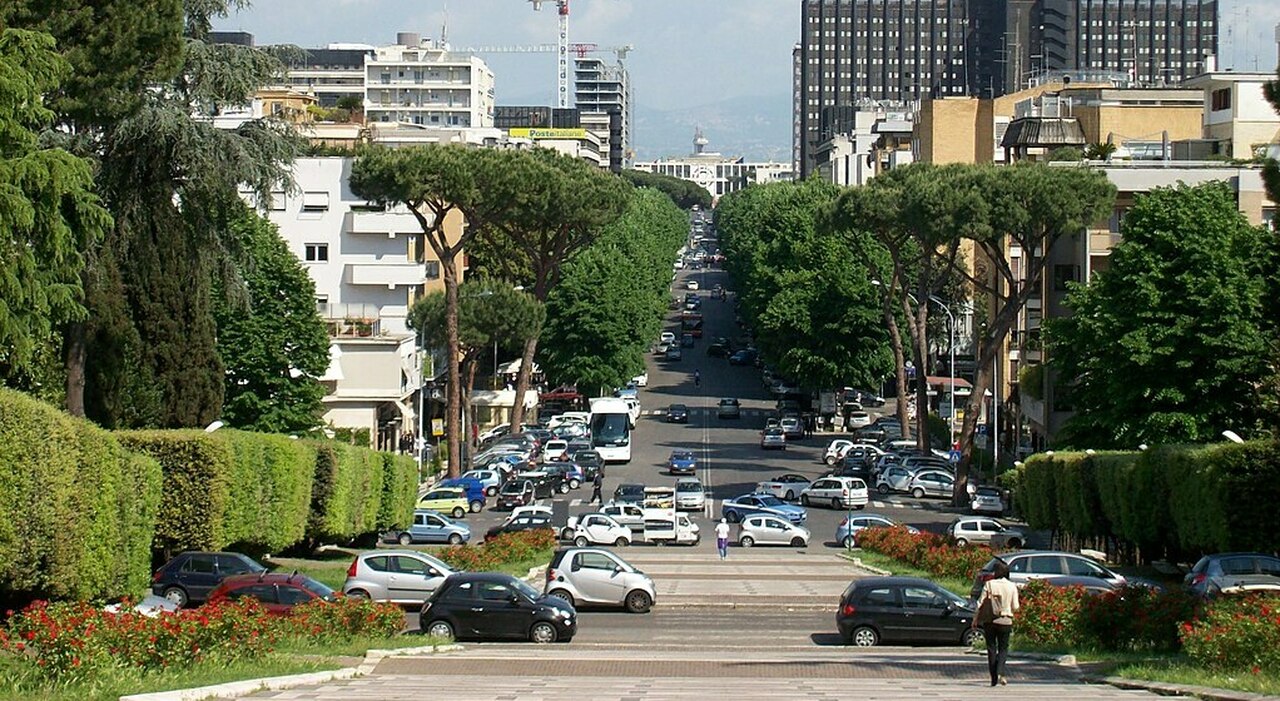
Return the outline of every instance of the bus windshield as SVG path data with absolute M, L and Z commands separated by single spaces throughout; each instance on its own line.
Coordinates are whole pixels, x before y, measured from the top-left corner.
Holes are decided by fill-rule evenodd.
M 591 421 L 591 433 L 594 446 L 621 446 L 629 444 L 629 416 L 625 413 L 604 413 L 593 415 Z

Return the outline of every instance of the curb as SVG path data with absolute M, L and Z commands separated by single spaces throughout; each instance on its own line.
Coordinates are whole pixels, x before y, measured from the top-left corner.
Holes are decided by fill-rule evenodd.
M 1095 676 L 1087 675 L 1082 678 L 1086 683 L 1107 685 L 1126 690 L 1143 690 L 1165 696 L 1183 696 L 1204 699 L 1208 701 L 1277 701 L 1280 697 L 1249 692 L 1219 689 L 1210 687 L 1176 684 L 1172 683 L 1130 679 L 1112 676 Z
M 866 571 L 879 576 L 890 576 L 893 574 L 891 571 L 868 565 L 863 563 L 861 559 L 846 552 L 840 552 L 837 556 L 850 562 L 859 568 Z
M 1034 661 L 1049 662 L 1061 666 L 1078 666 L 1076 655 L 1068 654 L 1061 655 L 1044 653 L 1011 651 L 1006 654 L 1011 659 L 1020 659 Z M 965 654 L 986 656 L 986 651 L 974 648 L 967 648 Z
M 767 610 L 775 612 L 800 611 L 831 611 L 835 607 L 831 604 L 789 604 L 765 602 L 685 602 L 661 600 L 662 609 L 689 610 L 707 609 L 720 610 Z
M 426 646 L 387 650 L 368 650 L 360 665 L 330 671 L 245 680 L 201 687 L 120 696 L 120 701 L 200 701 L 204 699 L 238 697 L 261 691 L 276 691 L 365 676 L 372 673 L 376 667 L 384 658 L 401 655 L 418 655 L 451 652 L 463 649 L 459 644 Z

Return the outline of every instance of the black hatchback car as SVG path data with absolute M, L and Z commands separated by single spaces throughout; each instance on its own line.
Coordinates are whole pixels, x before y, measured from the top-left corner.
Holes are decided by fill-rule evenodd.
M 188 551 L 176 556 L 160 568 L 154 575 L 151 587 L 154 594 L 165 598 L 181 607 L 205 602 L 212 591 L 228 576 L 244 574 L 256 574 L 264 572 L 268 569 L 246 555 L 232 552 L 204 552 Z
M 874 646 L 883 642 L 906 642 L 972 645 L 982 637 L 980 631 L 971 628 L 975 612 L 965 600 L 926 579 L 910 577 L 871 577 L 854 581 L 842 595 L 835 623 L 845 643 L 863 647 Z
M 674 403 L 669 406 L 666 417 L 667 422 L 676 423 L 688 423 L 688 409 L 687 405 L 679 403 Z
M 444 638 L 463 639 L 522 639 L 537 643 L 568 642 L 576 633 L 576 610 L 562 598 L 544 595 L 523 581 L 503 573 L 481 572 L 454 574 L 445 579 L 423 605 L 420 614 L 421 630 L 426 634 Z

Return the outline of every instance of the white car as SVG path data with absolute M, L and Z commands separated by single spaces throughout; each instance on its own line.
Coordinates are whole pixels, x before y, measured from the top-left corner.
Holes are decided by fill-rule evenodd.
M 675 343 L 676 339 L 676 335 L 672 332 L 661 332 L 659 342 L 663 344 L 670 344 Z
M 827 505 L 834 509 L 862 509 L 870 502 L 866 482 L 858 478 L 852 477 L 829 476 L 820 478 L 812 483 L 800 493 L 801 504 L 806 506 L 818 504 Z
M 756 493 L 769 493 L 787 501 L 795 500 L 810 483 L 809 479 L 801 475 L 791 473 L 779 475 L 769 480 L 758 483 L 755 490 Z
M 686 282 L 686 289 L 695 291 L 699 289 L 699 285 L 697 281 L 691 279 Z
M 478 434 L 478 441 L 482 444 L 490 440 L 502 437 L 510 433 L 511 427 L 509 423 L 502 423 Z
M 940 470 L 926 469 L 916 472 L 908 487 L 908 491 L 916 498 L 922 498 L 928 496 L 944 498 L 952 497 L 954 482 L 954 478 L 950 473 Z
M 835 439 L 829 443 L 824 453 L 823 462 L 829 466 L 833 466 L 841 460 L 845 452 L 853 445 L 852 441 L 845 439 Z
M 635 376 L 631 379 L 631 383 L 638 387 L 647 387 L 649 380 L 647 372 L 643 372 Z
M 676 480 L 675 488 L 675 504 L 677 509 L 701 511 L 705 508 L 705 488 L 697 477 L 683 477 Z
M 864 411 L 854 411 L 849 414 L 846 425 L 850 429 L 862 428 L 871 425 L 873 420 L 870 414 Z
M 810 532 L 807 528 L 789 523 L 785 518 L 768 515 L 755 515 L 745 518 L 740 527 L 738 541 L 742 547 L 747 548 L 760 544 L 788 545 L 794 547 L 807 547 L 810 537 Z
M 981 486 L 973 490 L 970 506 L 972 513 L 989 513 L 997 515 L 1002 515 L 1005 509 L 1001 492 L 998 488 L 989 486 Z
M 603 506 L 599 511 L 633 531 L 643 531 L 645 517 L 643 509 L 638 504 L 624 503 L 611 503 Z
M 501 525 L 505 525 L 514 521 L 518 518 L 522 516 L 536 515 L 545 516 L 549 518 L 553 516 L 553 511 L 550 506 L 531 504 L 513 508 L 508 516 Z
M 544 461 L 559 461 L 567 459 L 568 440 L 554 439 L 546 442 L 543 448 L 543 452 L 542 457 Z
M 632 539 L 631 529 L 620 524 L 608 515 L 601 513 L 590 513 L 582 515 L 570 517 L 566 526 L 562 531 L 562 539 L 572 540 L 577 547 L 584 547 L 594 544 L 605 544 L 619 547 L 629 545 Z
M 911 482 L 915 475 L 914 471 L 901 465 L 890 465 L 881 470 L 877 479 L 877 490 L 880 494 L 885 495 L 891 492 L 909 492 Z

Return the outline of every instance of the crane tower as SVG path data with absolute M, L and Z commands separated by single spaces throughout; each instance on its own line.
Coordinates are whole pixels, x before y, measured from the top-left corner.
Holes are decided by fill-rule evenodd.
M 558 10 L 559 18 L 559 32 L 557 50 L 557 106 L 561 108 L 569 108 L 569 78 L 570 64 L 569 20 L 570 12 L 569 0 L 554 0 Z M 544 0 L 529 0 L 533 5 L 535 11 L 540 11 Z

